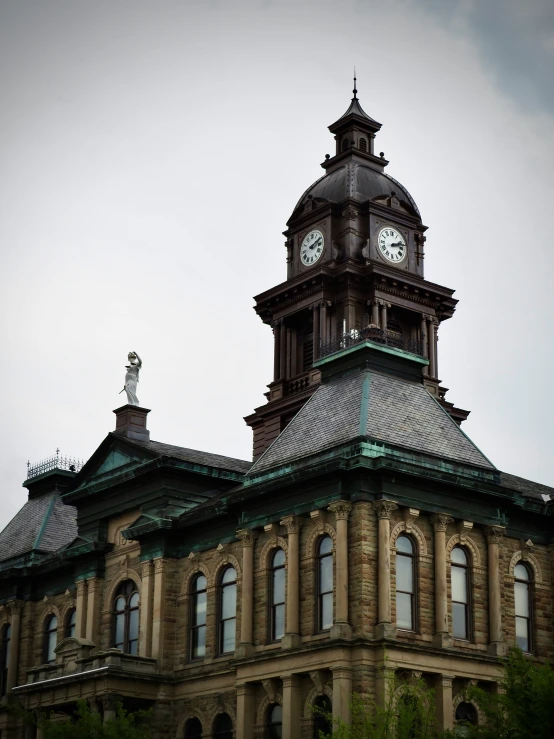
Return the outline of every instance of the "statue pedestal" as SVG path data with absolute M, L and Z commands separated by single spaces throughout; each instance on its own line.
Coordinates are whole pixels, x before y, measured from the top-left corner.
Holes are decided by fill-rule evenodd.
M 150 441 L 150 433 L 147 428 L 147 416 L 150 410 L 142 407 L 127 404 L 113 411 L 116 416 L 116 427 L 114 433 L 130 439 L 141 441 Z

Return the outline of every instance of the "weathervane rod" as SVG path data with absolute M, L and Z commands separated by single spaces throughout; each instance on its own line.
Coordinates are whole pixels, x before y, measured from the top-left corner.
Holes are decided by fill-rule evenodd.
M 356 82 L 357 82 L 355 66 L 354 69 L 354 87 L 353 91 L 354 97 L 353 99 L 357 99 L 357 95 Z

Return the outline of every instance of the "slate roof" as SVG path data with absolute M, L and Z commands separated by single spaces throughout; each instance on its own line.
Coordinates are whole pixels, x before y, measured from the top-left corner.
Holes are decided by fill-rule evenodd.
M 360 437 L 463 464 L 494 470 L 494 467 L 439 404 L 421 384 L 374 371 L 355 371 L 332 378 L 320 387 L 281 434 L 251 468 L 249 476 L 310 456 Z
M 500 482 L 501 486 L 513 490 L 520 492 L 523 496 L 539 500 L 541 502 L 548 502 L 543 500 L 542 495 L 549 495 L 554 502 L 554 488 L 503 472 L 500 475 Z
M 70 543 L 77 537 L 76 508 L 63 503 L 61 498 L 57 492 L 34 499 L 28 500 L 25 504 L 0 534 L 0 562 L 13 559 L 34 552 L 53 553 Z
M 160 456 L 166 456 L 195 464 L 241 473 L 246 473 L 252 465 L 252 462 L 196 450 L 176 446 L 156 441 L 142 441 L 125 439 L 126 443 L 133 444 L 152 452 Z

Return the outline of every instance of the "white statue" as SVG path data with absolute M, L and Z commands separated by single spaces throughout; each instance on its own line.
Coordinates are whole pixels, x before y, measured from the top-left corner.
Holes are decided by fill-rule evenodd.
M 142 361 L 136 352 L 129 352 L 128 359 L 130 364 L 126 366 L 127 372 L 126 371 L 124 391 L 126 392 L 128 404 L 132 405 L 139 406 L 139 401 L 136 394 L 138 379 L 139 381 L 139 371 L 142 365 Z

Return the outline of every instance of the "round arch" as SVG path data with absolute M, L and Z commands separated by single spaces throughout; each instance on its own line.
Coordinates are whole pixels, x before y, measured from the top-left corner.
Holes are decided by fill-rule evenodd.
M 396 550 L 396 540 L 402 533 L 412 537 L 417 543 L 417 551 L 416 555 L 419 557 L 427 554 L 427 545 L 425 537 L 419 527 L 413 524 L 409 528 L 403 520 L 395 525 L 391 532 L 390 541 L 391 550 Z
M 271 568 L 270 559 L 274 550 L 281 548 L 285 553 L 286 560 L 288 560 L 288 546 L 286 540 L 279 536 L 278 537 L 269 539 L 262 548 L 259 555 L 259 568 L 262 570 L 267 570 Z
M 309 693 L 306 699 L 304 706 L 304 718 L 309 719 L 313 716 L 313 712 L 312 707 L 317 697 L 324 695 L 328 697 L 332 702 L 333 695 L 331 687 L 327 685 L 323 685 L 321 691 L 314 687 L 312 689 Z
M 219 584 L 222 573 L 227 567 L 231 566 L 235 569 L 238 583 L 241 579 L 241 569 L 238 561 L 232 554 L 228 554 L 218 562 L 214 569 L 211 582 L 208 580 L 208 584 L 215 588 Z
M 474 701 L 467 698 L 462 691 L 456 695 L 453 699 L 453 708 L 452 717 L 455 726 L 455 721 L 456 711 L 460 703 L 469 703 L 475 708 L 477 716 L 478 725 L 482 725 L 485 721 L 484 715 L 477 704 Z
M 283 704 L 283 700 L 281 695 L 275 692 L 271 697 L 267 695 L 261 700 L 257 710 L 256 719 L 256 724 L 263 726 L 265 723 L 267 711 L 270 705 L 272 705 L 276 703 L 282 706 Z
M 135 583 L 141 602 L 142 600 L 142 580 L 138 573 L 133 569 L 126 569 L 114 577 L 106 589 L 103 602 L 103 613 L 110 612 L 112 609 L 112 603 L 116 590 L 123 581 L 127 580 L 131 580 Z
M 178 722 L 176 739 L 183 739 L 184 735 L 185 727 L 188 720 L 192 718 L 197 718 L 201 723 L 203 732 L 205 732 L 208 725 L 207 720 L 203 712 L 199 709 L 193 707 L 188 710 Z
M 465 549 L 469 552 L 471 562 L 470 563 L 470 567 L 477 567 L 481 566 L 481 558 L 479 550 L 474 540 L 468 536 L 464 536 L 463 540 L 461 539 L 460 534 L 455 534 L 447 541 L 446 551 L 447 561 L 450 562 L 452 549 L 456 546 L 459 546 Z
M 336 549 L 336 530 L 330 524 L 326 523 L 322 525 L 314 527 L 310 532 L 307 539 L 305 549 L 306 557 L 313 558 L 317 556 L 317 547 L 320 539 L 326 535 L 330 536 L 333 542 L 333 554 Z
M 542 573 L 540 565 L 538 561 L 534 555 L 530 553 L 523 553 L 522 550 L 515 552 L 510 561 L 509 568 L 509 575 L 514 578 L 514 570 L 519 561 L 529 565 L 533 571 L 533 576 L 536 583 L 542 583 Z
M 214 732 L 214 724 L 218 715 L 225 713 L 229 715 L 233 726 L 233 730 L 236 731 L 236 716 L 235 712 L 229 704 L 226 701 L 223 705 L 219 705 L 212 709 L 208 718 L 206 728 L 204 729 L 205 733 L 207 728 L 209 732 L 207 736 L 211 736 Z
M 212 576 L 208 566 L 201 562 L 197 562 L 194 566 L 187 568 L 181 580 L 181 586 L 180 595 L 189 595 L 192 582 L 197 575 L 202 574 L 206 578 L 207 584 L 211 584 Z

